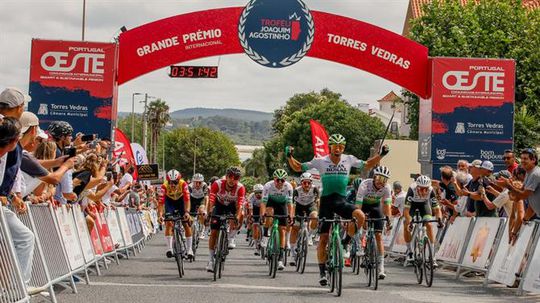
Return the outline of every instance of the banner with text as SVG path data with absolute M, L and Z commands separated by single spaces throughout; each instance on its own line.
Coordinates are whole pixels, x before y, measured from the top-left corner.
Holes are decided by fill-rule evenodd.
M 494 59 L 448 58 L 433 58 L 431 64 L 433 78 L 432 89 L 432 98 L 423 104 L 420 111 L 419 160 L 437 163 L 455 163 L 460 159 L 465 159 L 471 161 L 475 159 L 489 160 L 496 164 L 502 164 L 504 150 L 513 148 L 513 128 L 515 89 L 515 64 L 514 60 Z
M 117 48 L 115 43 L 104 43 L 46 40 L 33 39 L 32 44 L 29 93 L 33 99 L 29 104 L 29 111 L 36 113 L 43 129 L 47 129 L 48 125 L 51 121 L 65 121 L 71 124 L 76 132 L 81 132 L 87 134 L 96 134 L 101 138 L 111 138 L 111 127 L 116 119 L 117 95 L 116 84 Z
M 312 144 L 314 153 L 314 157 L 320 158 L 325 156 L 329 154 L 328 135 L 324 127 L 319 122 L 314 120 L 310 120 L 310 124 L 312 135 Z

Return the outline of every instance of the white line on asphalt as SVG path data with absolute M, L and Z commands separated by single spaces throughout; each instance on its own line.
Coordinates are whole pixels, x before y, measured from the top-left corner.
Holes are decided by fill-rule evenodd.
M 125 283 L 94 282 L 91 282 L 90 285 L 98 286 L 139 287 L 146 287 L 175 288 L 224 288 L 229 289 L 233 288 L 238 289 L 249 289 L 268 290 L 291 291 L 316 292 L 328 292 L 328 288 L 302 287 L 279 287 L 267 286 L 251 285 L 229 284 L 183 284 L 179 285 L 173 284 L 147 284 Z

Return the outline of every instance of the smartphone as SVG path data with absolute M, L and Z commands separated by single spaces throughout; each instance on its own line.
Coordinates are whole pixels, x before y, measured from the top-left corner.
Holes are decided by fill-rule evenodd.
M 112 172 L 108 171 L 105 175 L 106 175 L 107 181 L 110 181 L 111 180 L 113 176 Z
M 78 150 L 74 147 L 68 147 L 64 149 L 64 155 L 67 155 L 69 158 L 77 156 L 76 155 L 76 151 Z
M 95 134 L 90 134 L 92 135 L 83 135 L 81 138 L 82 141 L 85 142 L 89 142 L 94 140 L 95 138 Z

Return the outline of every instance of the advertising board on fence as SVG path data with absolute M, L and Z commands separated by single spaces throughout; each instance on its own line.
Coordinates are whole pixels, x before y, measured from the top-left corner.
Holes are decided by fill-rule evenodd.
M 129 246 L 133 244 L 133 242 L 127 218 L 125 209 L 123 208 L 117 208 L 118 219 L 122 234 L 125 246 Z
M 519 273 L 522 262 L 526 252 L 527 247 L 532 237 L 534 229 L 534 225 L 532 224 L 522 226 L 516 243 L 512 245 L 509 244 L 509 225 L 507 223 L 495 256 L 491 264 L 490 272 L 487 279 L 511 286 L 513 285 L 516 279 L 516 273 Z
M 55 212 L 59 227 L 62 240 L 65 246 L 68 259 L 71 270 L 74 270 L 84 266 L 85 260 L 80 246 L 75 228 L 74 218 L 70 212 L 63 204 L 61 208 L 57 208 Z
M 471 234 L 471 237 L 468 243 L 462 264 L 464 267 L 475 268 L 482 270 L 486 269 L 488 258 L 494 245 L 495 239 L 501 223 L 501 219 L 495 218 L 480 217 L 476 219 L 474 228 Z
M 449 226 L 444 238 L 441 244 L 439 249 L 436 254 L 436 259 L 448 262 L 454 263 L 458 263 L 463 249 L 465 244 L 467 232 L 471 223 L 472 218 L 460 217 L 455 219 L 454 223 Z
M 89 263 L 95 259 L 94 252 L 93 247 L 92 249 L 92 244 L 88 230 L 85 217 L 84 217 L 82 212 L 80 206 L 75 206 L 73 209 L 73 215 L 75 220 L 76 226 L 80 241 L 85 261 L 85 263 Z
M 531 260 L 529 262 L 529 267 L 527 272 L 524 278 L 523 285 L 523 289 L 535 293 L 540 294 L 540 241 L 538 241 L 538 236 L 535 246 L 530 249 L 535 253 L 530 255 Z
M 33 39 L 32 44 L 29 93 L 33 99 L 29 104 L 29 111 L 36 113 L 40 120 L 41 127 L 45 129 L 51 121 L 61 120 L 69 122 L 77 131 L 86 134 L 96 134 L 101 138 L 111 138 L 111 126 L 117 117 L 116 86 L 117 47 L 115 43 L 45 40 Z

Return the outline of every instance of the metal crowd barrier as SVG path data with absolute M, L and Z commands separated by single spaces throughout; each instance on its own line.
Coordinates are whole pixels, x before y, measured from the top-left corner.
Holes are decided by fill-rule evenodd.
M 29 302 L 29 297 L 21 273 L 17 259 L 15 250 L 13 246 L 13 242 L 11 238 L 11 234 L 8 228 L 4 211 L 4 207 L 0 206 L 0 303 L 10 303 Z

